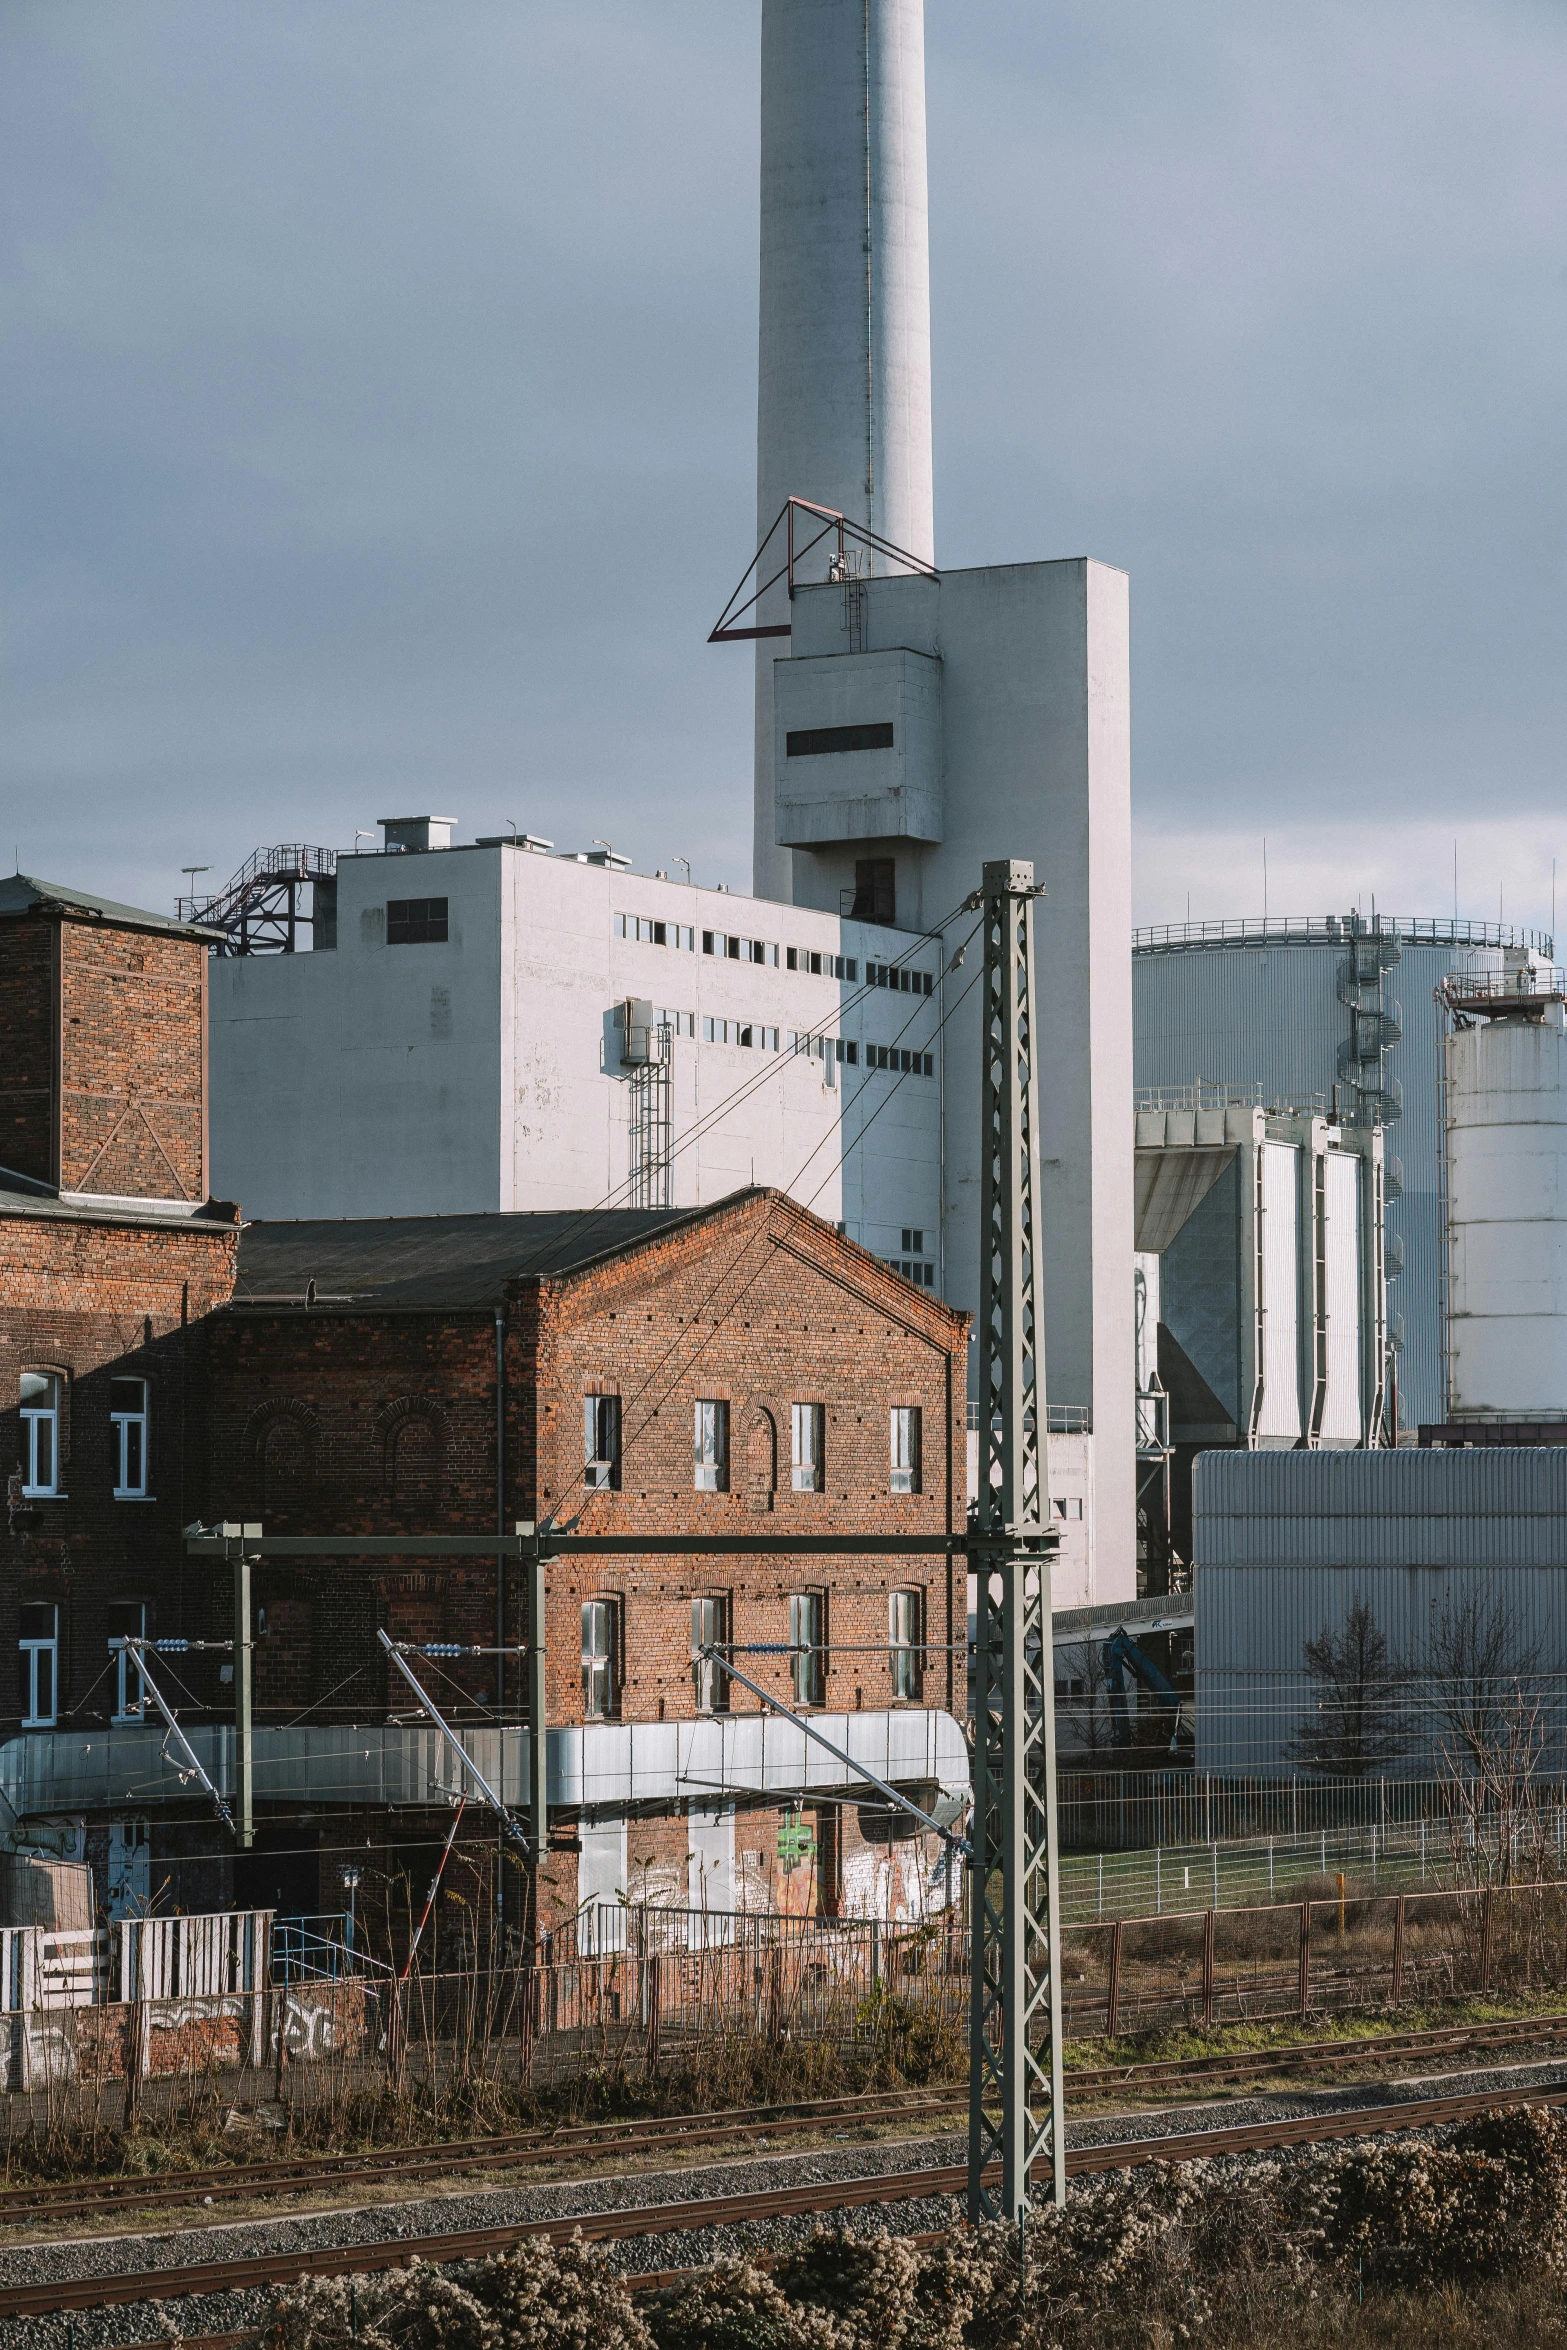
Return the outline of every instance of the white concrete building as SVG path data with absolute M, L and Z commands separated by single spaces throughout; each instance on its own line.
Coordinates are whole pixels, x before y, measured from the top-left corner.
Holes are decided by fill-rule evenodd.
M 235 956 L 211 964 L 211 1133 L 216 1186 L 268 1219 L 537 1210 L 633 1202 L 636 1065 L 626 1061 L 626 1005 L 643 1006 L 669 1031 L 667 1189 L 647 1204 L 702 1205 L 752 1181 L 784 1187 L 925 1286 L 942 1288 L 940 947 L 914 935 L 633 874 L 623 865 L 492 843 L 344 857 L 337 865 L 335 947 L 306 954 Z

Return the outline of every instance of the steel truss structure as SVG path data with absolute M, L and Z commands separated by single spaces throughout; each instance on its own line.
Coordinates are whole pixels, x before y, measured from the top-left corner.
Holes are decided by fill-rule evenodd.
M 1027 861 L 996 861 L 983 868 L 982 1091 L 983 1170 L 978 1351 L 981 1451 L 973 1547 L 977 1586 L 974 1810 L 971 1837 L 972 1956 L 969 2166 L 969 2209 L 974 2220 L 1021 2215 L 1035 2161 L 1050 2164 L 1053 2200 L 1065 2200 L 1052 1623 L 1049 1564 L 1058 1539 L 1049 1524 L 1044 1329 L 1039 1287 L 1041 1212 L 1033 902 L 1039 891 Z

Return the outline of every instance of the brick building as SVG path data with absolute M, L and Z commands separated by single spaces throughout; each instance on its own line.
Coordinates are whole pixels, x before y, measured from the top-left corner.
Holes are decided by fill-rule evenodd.
M 948 1533 L 964 1523 L 964 1319 L 780 1194 L 752 1189 L 706 1209 L 242 1225 L 239 1208 L 208 1199 L 205 1118 L 206 931 L 18 876 L 0 888 L 0 1410 L 9 1490 L 0 1564 L 0 1826 L 89 1858 L 107 1908 L 269 1903 L 294 1914 L 340 1910 L 344 1867 L 419 1894 L 450 1816 L 438 1803 L 440 1746 L 389 1680 L 377 1637 L 496 1644 L 496 1566 L 408 1556 L 256 1570 L 257 1849 L 239 1858 L 147 1700 L 126 1637 L 220 1643 L 232 1632 L 230 1578 L 187 1559 L 182 1530 L 198 1520 L 262 1521 L 269 1534 L 479 1533 L 547 1517 L 622 1534 Z M 884 1777 L 955 1809 L 968 1773 L 960 1728 L 965 1580 L 945 1556 L 737 1556 L 556 1563 L 547 1596 L 550 1808 L 560 1824 L 541 1897 L 544 1925 L 592 1901 L 907 1914 L 936 1899 L 937 1846 L 695 1652 L 711 1643 Z M 521 1674 L 498 1691 L 495 1656 L 421 1663 L 434 1697 L 519 1793 Z M 148 1665 L 214 1779 L 232 1781 L 232 1673 L 220 1651 L 196 1648 Z M 471 1853 L 495 1849 L 494 1828 L 473 1812 Z M 471 1900 L 483 1870 L 457 1865 L 448 1882 Z M 508 1643 L 522 1635 L 516 1590 L 505 1601 Z
M 65 1723 L 87 1726 L 137 1719 L 140 1693 L 134 1662 L 119 1644 L 126 1634 L 186 1635 L 207 1608 L 187 1577 L 180 1528 L 201 1508 L 205 1405 L 203 1330 L 233 1284 L 238 1210 L 207 1199 L 203 1086 L 207 933 L 137 910 L 16 876 L 0 880 L 0 1456 L 8 1495 L 0 1548 L 0 1736 L 39 1752 L 48 1732 Z M 51 1840 L 78 1851 L 85 1847 L 116 1907 L 148 1892 L 146 1829 L 123 1818 L 85 1828 L 68 1806 L 56 1818 Z M 0 1752 L 0 1833 L 24 1782 L 17 1743 Z
M 751 1189 L 711 1208 L 254 1225 L 243 1232 L 235 1298 L 211 1326 L 212 1504 L 219 1517 L 264 1523 L 268 1534 L 478 1532 L 551 1517 L 611 1534 L 944 1533 L 963 1527 L 965 1320 L 780 1194 Z M 886 1776 L 921 1786 L 932 1803 L 967 1780 L 959 1727 L 965 1592 L 961 1563 L 910 1557 L 559 1559 L 546 1590 L 551 1807 L 567 1824 L 542 1891 L 545 1924 L 591 1900 L 900 1914 L 930 1906 L 939 1845 L 906 1835 L 906 1815 L 827 1791 L 840 1779 L 797 1731 L 769 1729 L 760 1704 L 695 1654 L 710 1641 L 793 1708 L 840 1717 L 835 1731 Z M 406 1711 L 375 1639 L 493 1643 L 498 1616 L 494 1564 L 407 1557 L 257 1566 L 256 1722 L 315 1740 L 323 1793 L 347 1794 L 330 1761 L 334 1733 Z M 314 1809 L 274 1829 L 277 1884 L 252 1887 L 288 1907 L 334 1907 L 330 1857 L 309 1884 L 312 1851 L 366 1850 L 371 1878 L 391 1876 L 418 1823 L 384 1811 L 326 1825 Z M 432 1695 L 457 1725 L 494 1722 L 495 1659 L 420 1662 Z M 515 1591 L 506 1600 L 508 1640 L 522 1635 Z M 518 1720 L 515 1681 L 502 1710 Z

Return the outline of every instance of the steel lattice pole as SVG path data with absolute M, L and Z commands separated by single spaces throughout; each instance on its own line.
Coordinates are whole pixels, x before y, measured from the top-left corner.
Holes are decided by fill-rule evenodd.
M 1048 1562 L 1058 1540 L 1049 1522 L 1044 1334 L 1038 1258 L 1041 1233 L 1039 1102 L 1035 1017 L 1032 864 L 1017 860 L 988 863 L 983 868 L 982 1095 L 983 1181 L 978 1367 L 981 1462 L 974 1547 L 977 1587 L 975 1777 L 971 1864 L 972 1950 L 969 2208 L 973 2219 L 1018 2216 L 1035 2163 L 1049 2162 L 1053 2200 L 1065 2199 L 1065 2149 L 1062 2108 L 1053 1652 Z M 985 2173 L 999 2161 L 1000 2186 Z

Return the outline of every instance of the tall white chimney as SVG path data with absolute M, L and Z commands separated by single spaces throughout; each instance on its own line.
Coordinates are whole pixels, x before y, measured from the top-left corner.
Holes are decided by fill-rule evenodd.
M 761 214 L 757 534 L 759 542 L 791 493 L 840 511 L 927 562 L 934 561 L 923 0 L 762 0 Z M 772 661 L 789 650 L 784 639 L 761 639 L 757 646 L 754 884 L 757 894 L 792 901 L 793 852 L 775 844 Z M 781 582 L 756 614 L 761 621 L 787 621 L 789 598 Z M 823 546 L 805 576 L 822 578 L 828 549 Z M 878 573 L 901 568 L 877 555 L 871 567 Z

